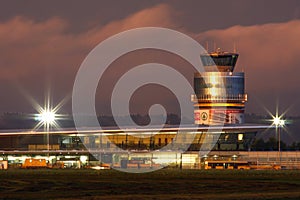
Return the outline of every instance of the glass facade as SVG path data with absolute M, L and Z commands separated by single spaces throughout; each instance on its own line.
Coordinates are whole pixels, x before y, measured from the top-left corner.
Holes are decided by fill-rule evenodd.
M 222 66 L 235 66 L 236 63 L 238 58 L 238 54 L 226 54 L 222 55 L 218 54 L 215 55 L 213 54 L 209 55 L 202 55 L 200 56 L 203 66 L 215 66 L 213 65 Z
M 244 111 L 245 103 L 247 100 L 247 95 L 245 94 L 244 73 L 233 73 L 239 54 L 235 53 L 224 52 L 219 49 L 215 52 L 199 55 L 205 71 L 204 73 L 196 73 L 194 76 L 194 89 L 195 95 L 192 95 L 192 100 L 194 103 L 194 123 L 204 125 L 231 124 L 244 124 Z
M 120 148 L 124 150 L 144 151 L 161 150 L 161 148 L 169 144 L 173 144 L 176 139 L 178 140 L 178 132 L 170 131 L 160 132 L 154 135 L 150 132 L 144 131 L 139 131 L 139 135 L 153 135 L 150 137 L 146 137 L 142 139 L 138 137 L 129 135 L 122 134 L 122 129 L 118 132 L 114 133 L 104 133 L 108 137 L 102 137 L 102 135 L 93 133 L 91 134 L 84 134 L 85 136 L 77 137 L 75 130 L 73 134 L 65 133 L 60 133 L 50 134 L 49 151 L 55 154 L 68 154 L 73 151 L 77 150 L 79 154 L 83 154 L 91 152 L 105 149 L 106 152 L 119 152 Z M 235 146 L 237 142 L 241 144 L 239 150 L 241 150 L 250 143 L 247 138 L 252 139 L 255 133 L 243 133 L 243 138 L 240 140 L 237 139 L 240 133 L 231 133 L 223 132 L 219 134 L 214 133 L 210 133 L 200 130 L 195 132 L 183 131 L 187 133 L 185 140 L 181 140 L 183 145 L 188 144 L 189 146 L 188 150 L 199 151 L 201 147 L 205 149 L 202 145 L 207 145 L 208 150 L 215 141 L 218 141 L 214 149 L 222 150 L 222 144 L 231 144 L 231 150 L 236 150 Z M 24 153 L 34 153 L 36 154 L 48 152 L 48 143 L 44 141 L 44 135 L 40 134 L 36 135 L 35 133 L 29 134 L 25 135 L 17 135 L 2 136 L 0 133 L 0 144 L 1 148 L 0 152 L 6 153 L 10 152 L 13 154 Z
M 207 72 L 200 75 L 195 75 L 194 82 L 194 88 L 196 96 L 200 99 L 213 97 L 217 97 L 227 99 L 232 99 L 236 98 L 237 99 L 240 97 L 244 97 L 244 73 L 233 73 L 235 74 L 229 73 L 211 72 Z

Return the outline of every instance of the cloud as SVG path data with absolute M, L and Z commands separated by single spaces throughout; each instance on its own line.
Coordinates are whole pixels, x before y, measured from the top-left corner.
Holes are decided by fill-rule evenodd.
M 140 11 L 131 15 L 124 19 L 113 21 L 106 25 L 100 28 L 96 28 L 89 31 L 85 35 L 85 42 L 88 41 L 93 44 L 98 43 L 103 40 L 111 36 L 120 32 L 135 28 L 144 27 L 157 27 L 174 28 L 177 26 L 174 20 L 179 14 L 169 6 L 165 4 L 159 4 L 159 5 L 149 8 Z
M 260 25 L 248 26 L 234 26 L 226 29 L 218 30 L 213 30 L 198 34 L 196 38 L 205 45 L 205 41 L 210 41 L 211 45 L 214 42 L 220 47 L 228 51 L 232 51 L 235 42 L 240 56 L 237 70 L 246 72 L 246 81 L 247 91 L 251 93 L 250 98 L 254 96 L 264 99 L 265 102 L 275 102 L 277 98 L 281 99 L 283 104 L 288 105 L 299 100 L 300 96 L 299 88 L 300 80 L 298 77 L 300 73 L 299 63 L 300 49 L 299 37 L 300 33 L 300 20 L 295 20 L 282 23 L 272 23 Z
M 220 46 L 229 51 L 232 51 L 234 43 L 236 44 L 238 51 L 241 55 L 238 65 L 245 67 L 249 66 L 246 70 L 258 72 L 262 70 L 267 70 L 271 73 L 278 72 L 278 73 L 289 72 L 300 69 L 294 64 L 298 63 L 298 58 L 300 54 L 300 43 L 297 42 L 300 32 L 300 20 L 297 20 L 284 23 L 276 23 L 253 26 L 236 26 L 223 30 L 214 30 L 199 34 L 198 38 L 203 42 L 207 40 L 216 42 L 217 46 Z
M 267 99 L 273 98 L 275 93 L 282 97 L 286 103 L 291 102 L 291 95 L 297 100 L 300 96 L 298 89 L 300 82 L 298 76 L 300 72 L 299 64 L 300 50 L 300 44 L 298 40 L 300 33 L 300 20 L 295 20 L 282 23 L 273 23 L 249 26 L 234 26 L 224 29 L 215 30 L 199 33 L 195 33 L 184 30 L 177 20 L 182 14 L 165 4 L 160 4 L 137 12 L 123 19 L 112 21 L 104 25 L 99 25 L 92 29 L 75 33 L 71 32 L 69 22 L 62 18 L 54 17 L 44 21 L 37 21 L 19 16 L 13 18 L 5 22 L 0 23 L 0 48 L 1 52 L 0 59 L 0 79 L 1 83 L 18 81 L 25 87 L 38 88 L 45 77 L 50 76 L 58 86 L 61 93 L 65 93 L 71 91 L 76 73 L 85 57 L 98 43 L 115 34 L 129 29 L 148 26 L 156 26 L 169 28 L 182 31 L 194 37 L 203 45 L 207 40 L 212 45 L 215 41 L 218 46 L 230 52 L 233 48 L 234 42 L 240 55 L 237 70 L 246 72 L 246 87 L 250 98 L 256 96 Z M 10 102 L 3 102 L 4 108 L 9 108 Z M 139 60 L 143 58 L 140 52 Z
M 16 84 L 26 89 L 35 96 L 42 96 L 46 79 L 51 79 L 53 84 L 57 86 L 55 93 L 65 94 L 71 91 L 75 77 L 81 63 L 91 50 L 102 41 L 111 36 L 122 31 L 138 27 L 153 26 L 168 27 L 173 28 L 176 26 L 173 20 L 176 13 L 172 8 L 165 4 L 161 4 L 156 6 L 139 11 L 123 19 L 110 22 L 103 26 L 97 26 L 93 29 L 76 33 L 70 32 L 70 25 L 68 21 L 59 17 L 55 17 L 42 21 L 37 21 L 20 16 L 17 16 L 7 21 L 0 23 L 0 39 L 1 43 L 0 48 L 1 52 L 0 59 L 0 81 L 2 84 L 1 91 L 6 93 L 5 99 L 3 99 L 0 110 L 8 111 L 15 108 L 15 102 L 11 99 L 22 99 L 23 97 L 17 94 L 19 92 L 11 91 L 11 83 Z M 9 91 L 5 92 L 5 88 L 10 88 Z M 22 108 L 22 103 L 20 103 L 18 108 Z
M 90 50 L 100 42 L 112 35 L 128 29 L 147 26 L 153 26 L 172 27 L 172 19 L 171 8 L 164 4 L 143 10 L 129 16 L 122 20 L 112 22 L 102 27 L 98 27 L 89 31 L 77 34 L 73 34 L 67 31 L 69 26 L 68 22 L 60 18 L 55 17 L 44 21 L 38 22 L 19 16 L 0 24 L 0 35 L 1 47 L 0 64 L 1 68 L 0 79 L 11 79 L 19 77 L 28 76 L 34 71 L 49 68 L 53 71 L 59 70 L 70 70 L 70 68 L 77 68 Z
M 0 39 L 2 42 L 0 47 L 1 51 L 0 59 L 1 73 L 0 78 L 10 80 L 30 75 L 37 71 L 42 71 L 48 68 L 58 66 L 56 68 L 69 64 L 68 59 L 62 59 L 67 57 L 70 52 L 74 53 L 74 40 L 77 39 L 65 33 L 68 26 L 67 22 L 58 18 L 53 18 L 43 22 L 35 22 L 32 20 L 20 17 L 16 17 L 0 25 Z

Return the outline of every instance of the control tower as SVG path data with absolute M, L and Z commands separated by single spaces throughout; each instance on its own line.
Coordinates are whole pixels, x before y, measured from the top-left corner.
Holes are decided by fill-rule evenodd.
M 240 54 L 225 52 L 218 49 L 214 52 L 200 55 L 201 60 L 205 71 L 204 73 L 194 73 L 194 87 L 195 95 L 191 96 L 194 103 L 194 119 L 195 124 L 207 125 L 228 124 L 240 124 L 244 123 L 244 113 L 245 103 L 247 100 L 247 94 L 245 94 L 244 73 L 242 72 L 233 72 L 239 55 Z

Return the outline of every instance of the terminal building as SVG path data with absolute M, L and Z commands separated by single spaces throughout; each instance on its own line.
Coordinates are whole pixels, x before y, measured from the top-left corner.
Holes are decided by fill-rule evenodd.
M 73 167 L 92 166 L 104 164 L 117 168 L 159 168 L 169 166 L 188 168 L 205 168 L 205 163 L 210 160 L 226 160 L 227 164 L 231 161 L 246 160 L 250 157 L 251 144 L 254 140 L 257 133 L 270 127 L 266 125 L 244 124 L 244 113 L 247 96 L 245 92 L 245 78 L 243 72 L 233 72 L 240 54 L 224 52 L 218 49 L 214 52 L 203 54 L 199 56 L 205 69 L 204 73 L 194 75 L 194 93 L 191 99 L 194 104 L 194 125 L 178 126 L 166 126 L 162 129 L 152 128 L 147 129 L 139 128 L 126 129 L 110 128 L 103 130 L 92 129 L 81 131 L 74 129 L 68 129 L 49 131 L 26 131 L 22 130 L 2 131 L 0 135 L 0 160 L 8 161 L 8 166 L 19 166 L 29 158 L 46 159 L 49 165 L 53 165 L 63 162 L 65 167 Z M 175 144 L 179 132 L 184 133 L 184 137 L 180 142 L 183 146 L 182 151 L 178 145 L 177 151 L 172 151 L 172 148 L 163 148 L 170 147 Z M 256 154 L 252 159 L 258 161 L 260 156 Z

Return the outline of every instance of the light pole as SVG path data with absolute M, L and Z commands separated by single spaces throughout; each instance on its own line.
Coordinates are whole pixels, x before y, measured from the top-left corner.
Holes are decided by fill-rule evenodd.
M 45 110 L 43 111 L 39 114 L 38 115 L 37 119 L 43 124 L 44 128 L 45 131 L 46 129 L 47 139 L 47 148 L 49 154 L 50 146 L 50 141 L 49 134 L 50 126 L 54 124 L 56 119 L 56 115 L 55 112 L 54 112 L 50 110 Z
M 276 127 L 276 132 L 278 135 L 278 153 L 279 163 L 281 166 L 281 145 L 280 147 L 281 139 L 281 129 L 285 124 L 285 120 L 281 119 L 281 117 L 274 117 L 273 120 L 273 125 L 277 126 Z

